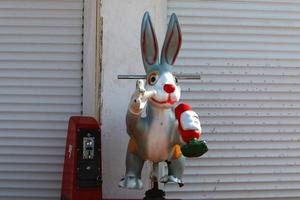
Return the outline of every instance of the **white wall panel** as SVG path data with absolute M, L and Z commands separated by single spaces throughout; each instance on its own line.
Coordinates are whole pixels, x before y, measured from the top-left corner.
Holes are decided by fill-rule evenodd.
M 299 82 L 300 40 L 300 2 L 288 0 L 224 0 L 168 0 L 168 17 L 174 12 L 178 15 L 182 30 L 183 38 L 182 48 L 176 64 L 176 71 L 186 73 L 201 73 L 202 81 L 181 81 L 182 93 L 182 101 L 190 104 L 199 115 L 202 122 L 203 139 L 207 140 L 210 150 L 204 157 L 193 159 L 188 159 L 184 178 L 186 185 L 180 189 L 175 185 L 166 185 L 168 198 L 201 199 L 253 199 L 279 199 L 283 200 L 300 198 L 300 145 L 300 127 L 299 123 L 300 109 L 300 86 Z
M 60 196 L 61 175 L 63 164 L 66 130 L 69 116 L 82 114 L 82 52 L 83 0 L 0 0 L 0 200 L 58 200 Z

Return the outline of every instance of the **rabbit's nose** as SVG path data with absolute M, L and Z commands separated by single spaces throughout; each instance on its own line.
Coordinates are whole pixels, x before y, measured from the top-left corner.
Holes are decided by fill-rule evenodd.
M 172 84 L 165 84 L 164 86 L 164 90 L 168 93 L 173 93 L 175 90 L 175 86 Z

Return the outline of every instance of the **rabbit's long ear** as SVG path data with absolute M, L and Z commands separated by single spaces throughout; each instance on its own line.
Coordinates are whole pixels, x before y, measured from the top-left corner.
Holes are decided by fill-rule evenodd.
M 144 15 L 142 23 L 141 34 L 141 44 L 142 56 L 145 69 L 147 72 L 147 69 L 153 65 L 158 63 L 158 44 L 157 40 L 152 23 L 148 12 L 147 11 Z
M 162 64 L 166 63 L 170 65 L 173 65 L 175 61 L 181 46 L 182 37 L 180 28 L 178 20 L 176 15 L 173 13 L 171 16 L 168 27 L 166 35 L 164 42 L 163 48 L 161 54 L 161 62 Z

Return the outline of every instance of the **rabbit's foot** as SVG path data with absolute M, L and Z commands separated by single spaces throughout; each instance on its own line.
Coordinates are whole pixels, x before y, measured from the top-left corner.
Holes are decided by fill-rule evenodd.
M 177 176 L 171 175 L 167 175 L 163 176 L 160 180 L 161 183 L 169 183 L 167 182 L 177 183 L 181 188 L 184 184 L 183 181 L 179 178 L 175 177 Z
M 141 189 L 143 188 L 143 184 L 141 180 L 141 179 L 138 178 L 133 176 L 126 176 L 122 178 L 119 183 L 119 187 L 123 188 L 132 189 Z

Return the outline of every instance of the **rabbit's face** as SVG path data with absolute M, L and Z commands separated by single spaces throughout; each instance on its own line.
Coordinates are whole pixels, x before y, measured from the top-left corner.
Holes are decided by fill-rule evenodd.
M 146 12 L 143 18 L 142 24 L 141 39 L 141 49 L 143 62 L 146 74 L 147 74 L 147 79 L 146 90 L 155 90 L 157 93 L 149 100 L 152 105 L 163 108 L 168 108 L 172 107 L 174 103 L 178 102 L 180 98 L 180 89 L 175 78 L 172 73 L 172 69 L 180 49 L 182 40 L 180 28 L 178 20 L 175 14 L 171 15 L 166 35 L 161 53 L 161 58 L 159 61 L 159 53 L 157 40 L 150 17 L 148 12 Z
M 153 71 L 147 75 L 147 80 L 146 89 L 149 90 L 154 90 L 158 93 L 151 98 L 150 99 L 150 103 L 155 106 L 164 108 L 168 108 L 172 107 L 174 103 L 178 102 L 180 98 L 180 88 L 177 84 L 177 80 L 175 76 L 170 72 L 166 71 L 164 73 L 161 69 L 160 71 Z

